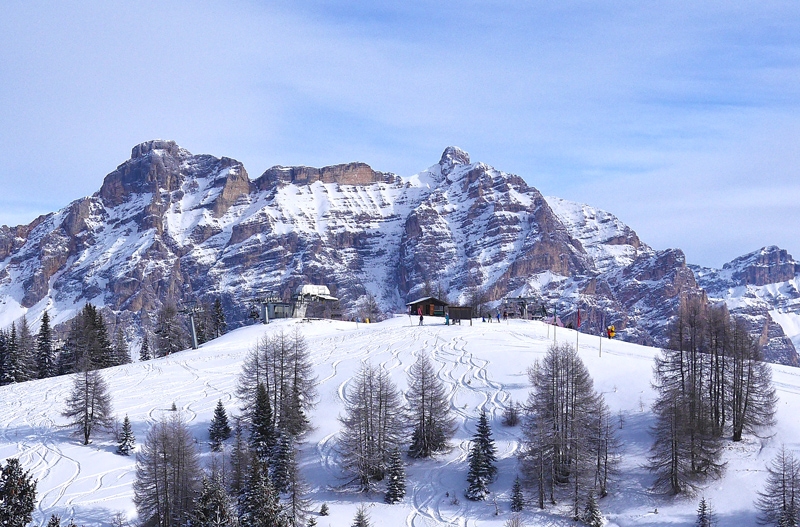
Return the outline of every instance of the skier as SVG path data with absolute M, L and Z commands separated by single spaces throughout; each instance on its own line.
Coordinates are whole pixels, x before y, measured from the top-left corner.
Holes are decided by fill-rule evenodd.
M 497 322 L 500 323 L 500 315 L 501 317 L 499 310 L 498 310 L 496 314 Z

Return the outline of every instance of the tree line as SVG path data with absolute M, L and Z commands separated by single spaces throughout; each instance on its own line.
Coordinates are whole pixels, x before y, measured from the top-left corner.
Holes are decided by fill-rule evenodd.
M 744 432 L 757 434 L 773 425 L 777 399 L 771 377 L 771 369 L 763 360 L 758 342 L 748 333 L 744 320 L 731 318 L 725 306 L 710 307 L 698 296 L 689 296 L 682 300 L 677 316 L 671 325 L 669 344 L 655 360 L 653 385 L 658 395 L 652 407 L 655 418 L 649 468 L 656 477 L 653 489 L 670 494 L 692 493 L 708 480 L 718 478 L 725 469 L 721 457 L 725 437 L 739 442 Z
M 131 363 L 131 354 L 123 326 L 117 323 L 113 336 L 109 330 L 109 325 L 101 311 L 88 302 L 73 318 L 65 323 L 66 328 L 62 339 L 57 338 L 48 312 L 44 310 L 37 333 L 33 332 L 25 316 L 6 329 L 0 330 L 0 385 L 9 384 Z M 153 327 L 149 329 L 149 322 L 141 328 L 143 337 L 138 360 L 146 360 L 167 355 L 188 348 L 190 341 L 185 319 L 172 304 L 166 303 L 158 312 Z M 213 303 L 200 303 L 194 314 L 197 337 L 200 344 L 223 335 L 228 329 L 221 303 L 218 297 Z

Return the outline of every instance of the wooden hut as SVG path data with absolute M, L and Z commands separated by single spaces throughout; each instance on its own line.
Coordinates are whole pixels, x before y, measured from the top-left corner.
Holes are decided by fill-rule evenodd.
M 447 303 L 433 297 L 425 297 L 413 301 L 406 304 L 409 309 L 409 314 L 416 315 L 421 314 L 425 316 L 436 316 L 445 317 L 445 310 L 448 305 Z

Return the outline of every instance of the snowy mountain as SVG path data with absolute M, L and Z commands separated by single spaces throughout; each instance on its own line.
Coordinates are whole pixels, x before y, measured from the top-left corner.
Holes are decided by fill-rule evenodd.
M 583 331 L 598 334 L 607 324 L 615 324 L 622 339 L 649 344 L 664 342 L 665 327 L 682 294 L 700 289 L 679 248 L 656 252 L 612 214 L 555 198 L 546 198 L 519 177 L 471 160 L 465 151 L 448 146 L 438 163 L 410 178 L 379 172 L 360 162 L 320 168 L 275 166 L 252 181 L 241 163 L 230 158 L 191 154 L 171 141 L 154 140 L 134 146 L 130 158 L 105 177 L 99 192 L 24 226 L 0 228 L 0 327 L 25 315 L 34 326 L 46 309 L 56 324 L 66 321 L 87 301 L 103 308 L 109 321 L 127 328 L 129 340 L 136 341 L 164 303 L 220 298 L 233 326 L 246 321 L 247 300 L 262 291 L 274 291 L 285 299 L 301 284 L 326 284 L 340 300 L 344 316 L 371 294 L 387 312 L 403 311 L 405 302 L 429 292 L 439 293 L 451 302 L 496 308 L 506 296 L 534 296 L 563 319 L 574 321 L 580 308 Z M 777 323 L 770 324 L 770 359 L 796 364 L 797 354 Z
M 693 267 L 698 281 L 713 302 L 725 302 L 730 312 L 744 318 L 749 322 L 752 332 L 760 336 L 761 345 L 773 361 L 799 366 L 796 353 L 790 351 L 800 345 L 800 266 L 787 251 L 773 245 L 740 257 L 724 265 L 721 270 Z
M 359 505 L 365 505 L 374 525 L 390 527 L 437 525 L 501 527 L 508 520 L 511 488 L 518 469 L 521 428 L 501 426 L 502 411 L 515 402 L 524 402 L 530 389 L 525 369 L 543 356 L 554 339 L 553 328 L 536 321 L 511 320 L 501 324 L 475 322 L 459 326 L 419 325 L 400 315 L 377 325 L 322 320 L 310 323 L 287 320 L 241 328 L 200 347 L 163 358 L 103 370 L 117 417 L 129 416 L 140 449 L 150 425 L 171 413 L 172 403 L 188 422 L 206 467 L 214 458 L 207 443 L 209 422 L 219 399 L 230 414 L 240 414 L 240 402 L 235 395 L 236 380 L 245 355 L 263 335 L 300 328 L 308 343 L 318 382 L 319 402 L 309 416 L 315 428 L 306 436 L 298 459 L 303 476 L 309 482 L 312 511 L 327 503 L 332 515 L 316 518 L 320 527 L 350 525 Z M 61 413 L 73 381 L 69 375 L 0 387 L 0 461 L 16 456 L 38 481 L 35 525 L 42 525 L 53 513 L 87 527 L 108 527 L 117 512 L 132 521 L 135 517 L 132 486 L 135 476 L 135 458 L 114 454 L 116 444 L 112 437 L 98 433 L 87 447 L 70 432 Z M 354 372 L 367 360 L 387 371 L 401 390 L 407 386 L 407 371 L 419 354 L 427 354 L 437 367 L 458 424 L 451 451 L 429 460 L 407 460 L 408 493 L 398 505 L 383 504 L 383 494 L 359 494 L 346 490 L 335 443 Z M 651 386 L 653 359 L 658 350 L 618 341 L 600 338 L 582 334 L 579 341 L 579 353 L 619 425 L 617 431 L 622 441 L 622 462 L 607 497 L 598 501 L 610 527 L 672 525 L 679 527 L 695 525 L 698 498 L 674 499 L 649 493 L 653 478 L 643 467 L 652 441 L 649 430 L 654 420 L 650 407 L 655 395 Z M 800 402 L 800 382 L 795 368 L 772 365 L 779 401 L 775 434 L 765 439 L 746 435 L 741 443 L 726 441 L 723 458 L 727 465 L 723 478 L 709 483 L 701 492 L 715 510 L 720 525 L 756 525 L 753 503 L 767 476 L 765 468 L 783 444 L 796 450 L 800 424 L 796 418 Z M 498 450 L 499 477 L 487 502 L 472 502 L 464 498 L 468 448 L 481 411 L 486 411 Z M 576 524 L 553 507 L 542 513 L 530 505 L 521 516 L 527 526 L 567 526 Z M 576 332 L 558 327 L 557 340 L 576 344 Z

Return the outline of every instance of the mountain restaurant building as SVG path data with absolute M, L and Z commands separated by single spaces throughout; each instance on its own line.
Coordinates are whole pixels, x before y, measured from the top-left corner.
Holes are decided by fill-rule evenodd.
M 409 314 L 414 315 L 420 314 L 420 309 L 423 316 L 436 316 L 445 317 L 445 309 L 449 304 L 433 297 L 423 297 L 406 304 L 409 310 Z

